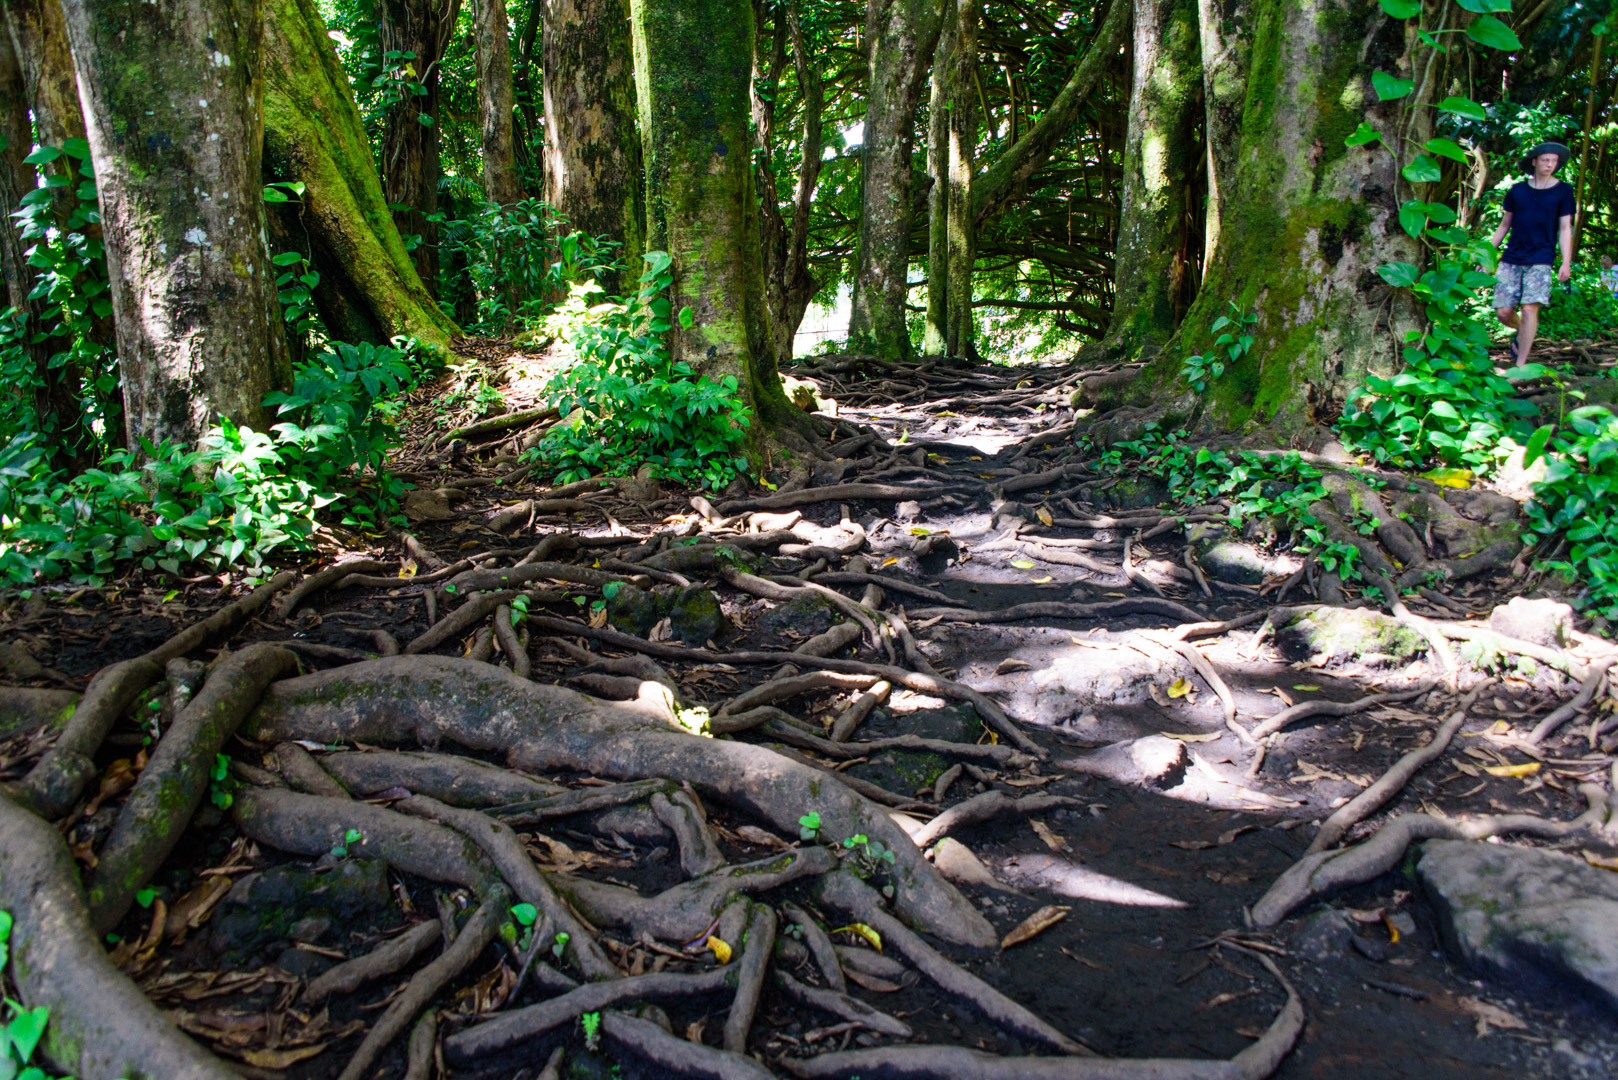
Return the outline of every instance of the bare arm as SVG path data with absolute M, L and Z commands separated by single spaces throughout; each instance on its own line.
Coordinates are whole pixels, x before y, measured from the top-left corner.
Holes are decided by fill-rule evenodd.
M 1564 282 L 1569 281 L 1571 277 L 1573 256 L 1573 231 L 1572 216 L 1564 215 L 1559 220 L 1559 245 L 1562 258 L 1562 262 L 1558 274 L 1558 280 Z
M 1511 227 L 1515 215 L 1508 210 L 1503 216 L 1500 224 L 1491 238 L 1492 245 L 1498 250 Z

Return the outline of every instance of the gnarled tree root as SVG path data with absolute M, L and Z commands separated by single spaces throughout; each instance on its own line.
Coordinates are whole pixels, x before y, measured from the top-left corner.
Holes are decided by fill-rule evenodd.
M 816 771 L 763 747 L 690 735 L 641 707 L 603 703 L 563 688 L 533 684 L 499 668 L 467 660 L 420 656 L 377 659 L 278 683 L 267 693 L 249 724 L 249 734 L 263 740 L 308 739 L 325 742 L 340 738 L 377 743 L 410 742 L 430 746 L 447 739 L 472 749 L 505 752 L 513 766 L 539 771 L 570 769 L 623 779 L 673 775 L 761 817 L 781 831 L 793 832 L 806 809 L 819 812 L 829 834 L 867 834 L 896 852 L 896 908 L 908 919 L 951 942 L 988 948 L 998 939 L 985 918 L 924 859 L 884 811 Z
M 1230 1060 L 1001 1057 L 957 1046 L 900 1046 L 832 1053 L 809 1059 L 786 1059 L 782 1064 L 803 1080 L 841 1080 L 859 1076 L 882 1077 L 886 1080 L 1263 1080 L 1273 1074 L 1297 1041 L 1305 1022 L 1302 1003 L 1294 987 L 1267 957 L 1257 957 L 1286 990 L 1287 1002 L 1262 1037 Z
M 702 1080 L 772 1080 L 772 1074 L 763 1066 L 744 1056 L 678 1038 L 652 1022 L 617 1012 L 604 1013 L 602 1029 L 610 1041 L 657 1066 L 660 1075 L 698 1078 Z
M 367 796 L 398 787 L 459 807 L 500 806 L 564 794 L 568 789 L 470 758 L 449 754 L 407 751 L 403 752 L 337 752 L 319 758 L 321 766 L 357 795 Z
M 102 850 L 87 896 L 93 920 L 100 934 L 108 932 L 123 918 L 138 891 L 166 860 L 204 799 L 216 756 L 272 680 L 297 667 L 293 654 L 272 644 L 252 644 L 221 662 L 199 692 L 162 737 L 124 805 Z
M 318 1004 L 331 995 L 349 993 L 368 983 L 399 971 L 435 941 L 442 938 L 442 927 L 435 921 L 424 921 L 413 926 L 363 955 L 336 965 L 309 982 L 303 996 L 305 1001 Z
M 112 965 L 93 926 L 77 883 L 74 863 L 61 836 L 42 820 L 0 796 L 0 908 L 13 916 L 10 944 L 12 974 L 23 1006 L 50 1010 L 43 1047 L 50 1060 L 64 1072 L 91 1080 L 113 1080 L 120 1077 L 160 1077 L 164 1080 L 238 1080 L 236 1073 L 176 1029 L 129 979 Z
M 787 995 L 797 1002 L 820 1010 L 847 1022 L 855 1023 L 868 1030 L 902 1039 L 910 1039 L 913 1034 L 912 1029 L 902 1021 L 838 990 L 807 986 L 784 971 L 776 971 L 777 983 Z
M 990 790 L 967 799 L 949 808 L 918 829 L 911 838 L 916 847 L 925 848 L 958 827 L 988 821 L 1004 813 L 1021 813 L 1025 815 L 1052 809 L 1082 805 L 1081 801 L 1070 797 L 1038 794 L 1017 798 L 998 790 Z
M 1299 721 L 1318 716 L 1338 717 L 1357 714 L 1381 704 L 1396 703 L 1414 699 L 1430 691 L 1434 684 L 1431 680 L 1426 680 L 1413 689 L 1399 692 L 1368 695 L 1352 702 L 1312 701 L 1301 702 L 1265 719 L 1250 732 L 1254 739 L 1262 739 L 1279 732 Z
M 847 870 L 821 877 L 814 892 L 821 901 L 876 929 L 884 941 L 942 989 L 970 1003 L 988 1018 L 1010 1032 L 1069 1054 L 1087 1055 L 1093 1052 L 1059 1031 L 1027 1009 L 944 957 L 882 908 L 880 896 Z
M 1393 817 L 1372 837 L 1353 847 L 1309 854 L 1282 874 L 1252 909 L 1251 916 L 1256 927 L 1273 927 L 1304 902 L 1343 888 L 1372 880 L 1398 865 L 1410 843 L 1426 839 L 1479 839 L 1512 833 L 1557 838 L 1585 830 L 1600 831 L 1606 819 L 1608 806 L 1605 790 L 1587 783 L 1579 787 L 1591 808 L 1573 822 L 1557 822 L 1529 815 L 1502 815 L 1455 821 L 1418 813 Z
M 747 924 L 740 941 L 742 952 L 737 963 L 737 990 L 724 1026 L 722 1042 L 725 1050 L 739 1054 L 744 1052 L 762 991 L 765 973 L 772 955 L 779 922 L 775 909 L 763 904 L 749 904 Z

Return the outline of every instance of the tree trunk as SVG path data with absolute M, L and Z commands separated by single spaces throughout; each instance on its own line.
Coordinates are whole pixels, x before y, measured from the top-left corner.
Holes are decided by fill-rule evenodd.
M 475 0 L 475 39 L 481 121 L 483 182 L 487 199 L 498 205 L 508 205 L 522 198 L 521 184 L 516 170 L 513 127 L 513 75 L 505 1 L 501 0 Z
M 603 274 L 601 283 L 610 296 L 631 293 L 641 272 L 646 224 L 646 197 L 642 180 L 642 145 L 636 127 L 636 75 L 629 0 L 550 0 L 542 32 L 546 199 L 574 228 L 592 236 L 603 236 L 620 245 L 617 257 L 624 267 L 624 274 Z
M 777 13 L 776 51 L 766 71 L 756 61 L 754 88 L 764 87 L 769 99 L 755 93 L 753 104 L 756 135 L 760 152 L 758 171 L 762 225 L 766 304 L 769 317 L 770 351 L 780 362 L 792 358 L 795 335 L 818 284 L 808 267 L 807 235 L 809 211 L 823 161 L 822 115 L 825 98 L 820 74 L 805 40 L 797 0 L 790 0 L 785 10 Z M 803 103 L 799 162 L 789 222 L 782 213 L 772 163 L 775 104 L 788 41 Z M 755 15 L 765 6 L 755 0 Z
M 1197 286 L 1195 268 L 1202 252 L 1191 250 L 1188 201 L 1202 150 L 1197 138 L 1203 99 L 1197 0 L 1135 0 L 1133 71 L 1124 161 L 1123 202 L 1116 253 L 1116 290 L 1108 344 L 1129 354 L 1157 352 L 1172 336 Z
M 452 36 L 460 0 L 380 0 L 379 42 L 385 51 L 406 51 L 414 54 L 405 83 L 421 88 L 418 93 L 406 90 L 388 112 L 383 135 L 381 172 L 388 204 L 406 208 L 395 212 L 395 221 L 403 235 L 421 237 L 411 256 L 418 274 L 431 293 L 436 291 L 438 263 L 436 226 L 430 219 L 438 210 L 440 92 L 441 60 Z
M 429 346 L 447 350 L 460 329 L 435 304 L 418 275 L 387 206 L 368 141 L 346 75 L 339 62 L 315 0 L 265 0 L 265 180 L 300 181 L 307 185 L 300 203 L 279 204 L 282 232 L 300 251 L 307 247 L 321 280 L 314 292 L 317 308 L 330 335 L 339 341 L 385 343 L 393 336 L 412 336 Z
M 1330 422 L 1368 370 L 1391 371 L 1405 331 L 1416 327 L 1416 313 L 1405 296 L 1381 282 L 1374 269 L 1388 260 L 1419 262 L 1418 246 L 1396 223 L 1401 193 L 1396 161 L 1383 146 L 1346 148 L 1343 140 L 1365 119 L 1390 144 L 1397 129 L 1420 141 L 1428 133 L 1409 129 L 1410 117 L 1431 113 L 1378 102 L 1369 82 L 1373 68 L 1409 75 L 1403 22 L 1384 17 L 1376 0 L 1239 0 L 1223 11 L 1210 0 L 1203 0 L 1203 18 L 1208 143 L 1210 147 L 1210 216 L 1218 215 L 1201 291 L 1174 338 L 1131 390 L 1139 402 L 1189 401 L 1178 371 L 1183 355 L 1215 349 L 1209 325 L 1233 303 L 1258 315 L 1253 348 L 1211 385 L 1202 426 L 1235 431 L 1251 422 L 1291 435 Z
M 673 257 L 672 311 L 690 306 L 694 319 L 688 330 L 676 320 L 669 339 L 673 357 L 688 362 L 700 376 L 717 379 L 732 375 L 756 417 L 752 433 L 756 450 L 770 428 L 781 423 L 801 426 L 804 415 L 786 402 L 768 337 L 749 131 L 753 22 L 750 0 L 632 0 L 636 76 L 646 163 L 648 248 L 665 250 Z
M 982 0 L 958 0 L 957 40 L 950 60 L 949 83 L 950 97 L 947 164 L 946 235 L 947 274 L 946 323 L 946 354 L 979 360 L 975 342 L 975 320 L 973 312 L 973 275 L 976 257 L 976 226 L 973 212 L 978 126 L 977 103 L 973 85 L 977 61 L 977 32 Z
M 261 5 L 251 0 L 160 0 L 132 6 L 89 0 L 69 0 L 64 6 L 98 186 L 125 399 L 125 424 L 130 446 L 170 439 L 192 444 L 222 417 L 256 428 L 267 426 L 272 414 L 262 404 L 265 394 L 288 381 L 286 343 L 265 236 L 260 157 L 262 138 Z
M 31 109 L 40 146 L 62 147 L 69 139 L 85 139 L 85 128 L 61 0 L 4 0 L 3 16 L 20 71 L 27 108 Z M 43 170 L 46 175 L 66 177 L 76 186 L 72 162 L 60 157 Z
M 27 404 L 33 415 L 32 424 L 54 465 L 76 472 L 91 463 L 91 443 L 82 425 L 82 406 L 64 368 L 51 368 L 50 357 L 70 347 L 69 341 L 43 335 L 40 302 L 30 298 L 36 275 L 28 263 L 22 237 L 10 221 L 0 222 L 0 271 L 6 288 L 0 302 L 21 317 L 22 346 L 36 379 Z M 18 206 L 23 196 L 37 187 L 39 179 L 35 166 L 24 160 L 30 153 L 33 141 L 24 73 L 10 35 L 0 31 L 0 180 L 0 204 L 8 213 Z M 4 393 L 20 393 L 19 389 L 7 388 Z
M 861 208 L 849 337 L 852 346 L 886 357 L 907 357 L 912 350 L 906 323 L 912 211 L 912 151 L 915 114 L 941 28 L 941 0 L 868 0 L 865 33 L 868 62 L 868 79 L 861 161 Z

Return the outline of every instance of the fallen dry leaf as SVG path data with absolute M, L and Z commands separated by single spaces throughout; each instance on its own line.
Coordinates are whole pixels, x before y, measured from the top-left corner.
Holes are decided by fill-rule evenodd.
M 320 1054 L 326 1050 L 327 1042 L 314 1045 L 290 1049 L 262 1049 L 246 1051 L 242 1056 L 243 1060 L 256 1067 L 279 1071 Z
M 189 931 L 199 928 L 232 887 L 232 878 L 225 876 L 206 878 L 176 901 L 169 914 L 167 929 L 172 943 L 182 942 Z
M 995 674 L 999 675 L 1011 672 L 1030 669 L 1034 666 L 1026 661 L 1008 657 L 1000 662 L 995 669 Z
M 875 950 L 879 953 L 883 951 L 882 939 L 878 931 L 864 923 L 854 923 L 831 931 L 831 933 L 850 932 L 857 934 L 870 943 Z
M 1040 522 L 1048 527 L 1053 525 L 1053 515 L 1046 509 L 1042 507 L 1036 510 L 1036 516 Z
M 852 968 L 845 968 L 844 973 L 846 977 L 857 985 L 874 992 L 885 993 L 896 992 L 904 988 L 899 984 L 866 974 Z
M 1476 1019 L 1478 1038 L 1486 1036 L 1491 1027 L 1503 1030 L 1526 1030 L 1528 1025 L 1524 1021 L 1502 1008 L 1476 998 L 1468 997 L 1460 997 L 1457 1002 L 1462 1010 Z
M 1483 767 L 1483 771 L 1495 777 L 1519 777 L 1531 775 L 1539 771 L 1542 763 L 1536 762 L 1528 762 L 1519 764 L 1488 766 Z
M 741 825 L 735 831 L 737 835 L 748 842 L 778 850 L 787 848 L 791 846 L 783 839 L 768 831 L 753 825 Z
M 1170 841 L 1171 845 L 1187 850 L 1203 850 L 1227 845 L 1231 843 L 1239 836 L 1246 832 L 1256 829 L 1257 825 L 1245 825 L 1227 831 L 1219 835 L 1218 839 L 1211 841 L 1200 840 L 1182 841 Z
M 722 939 L 710 934 L 705 943 L 705 947 L 712 952 L 721 965 L 728 964 L 732 957 L 732 947 Z
M 1166 737 L 1188 743 L 1199 743 L 1215 741 L 1220 738 L 1222 733 L 1218 732 L 1202 733 L 1190 733 L 1160 732 Z
M 1171 699 L 1175 699 L 1183 697 L 1190 693 L 1192 689 L 1192 683 L 1187 679 L 1182 677 L 1174 681 L 1167 689 L 1167 694 Z
M 1582 853 L 1585 860 L 1591 866 L 1611 871 L 1618 872 L 1618 858 L 1602 856 L 1595 852 L 1585 849 Z
M 1064 919 L 1071 909 L 1067 906 L 1048 905 L 1039 909 L 1020 923 L 1005 936 L 1001 943 L 1002 950 L 1026 941 L 1030 939 Z
M 1053 852 L 1070 852 L 1071 848 L 1067 841 L 1057 834 L 1041 821 L 1031 819 L 1030 823 L 1033 829 L 1040 838 Z

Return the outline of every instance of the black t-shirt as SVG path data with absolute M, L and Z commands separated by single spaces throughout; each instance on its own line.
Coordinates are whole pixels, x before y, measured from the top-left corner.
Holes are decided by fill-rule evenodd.
M 1505 199 L 1504 210 L 1514 216 L 1502 261 L 1514 265 L 1550 265 L 1556 260 L 1560 217 L 1575 214 L 1575 201 L 1572 185 L 1559 181 L 1547 189 L 1536 190 L 1528 180 L 1512 186 Z

